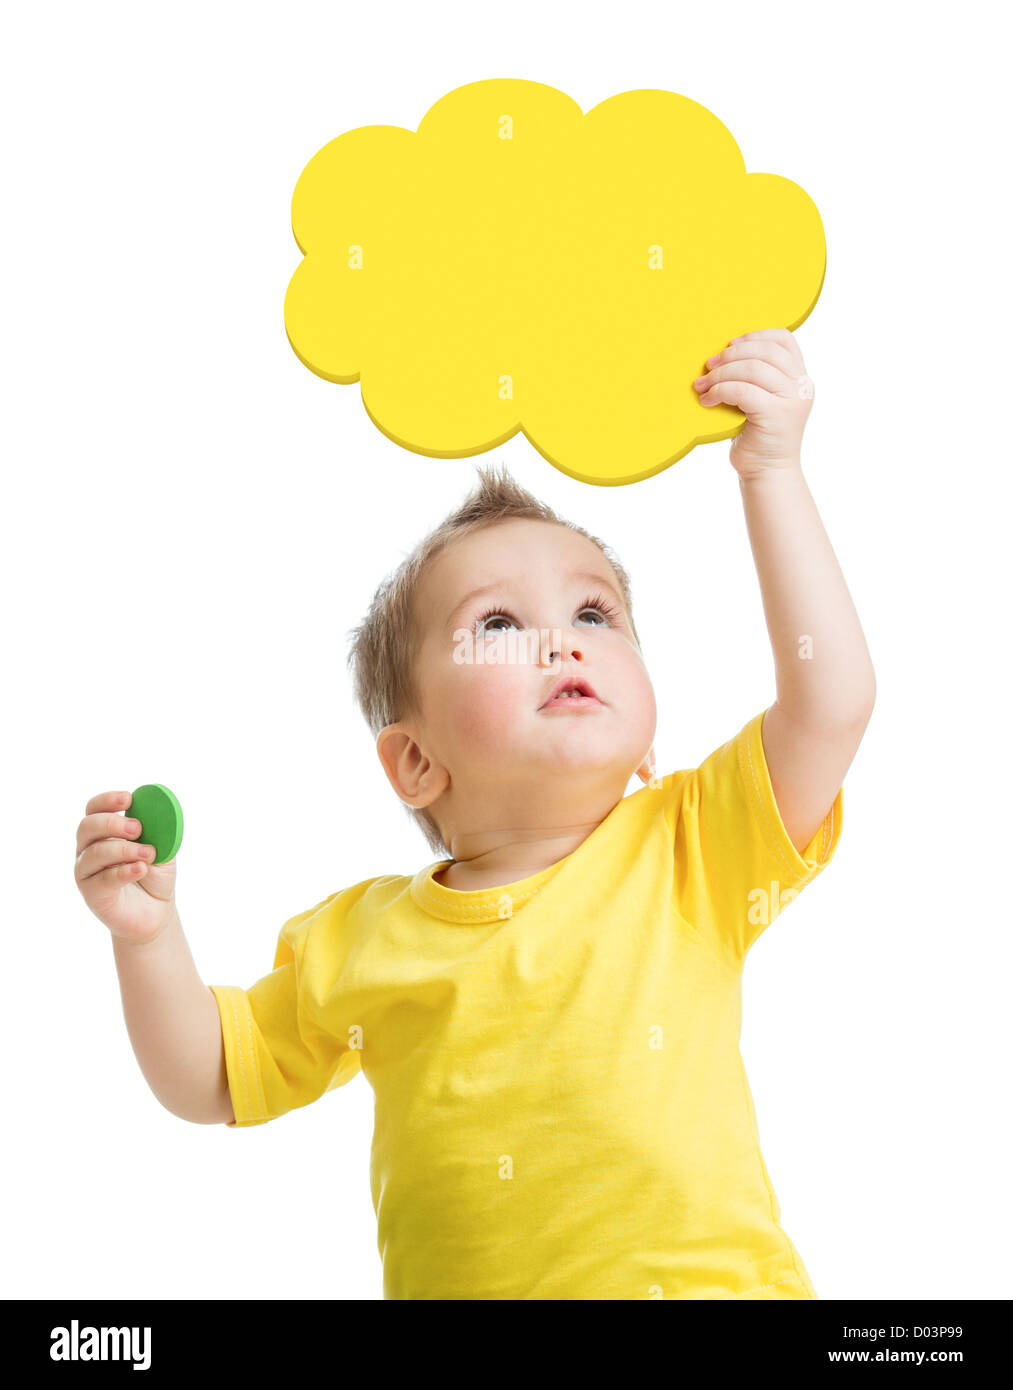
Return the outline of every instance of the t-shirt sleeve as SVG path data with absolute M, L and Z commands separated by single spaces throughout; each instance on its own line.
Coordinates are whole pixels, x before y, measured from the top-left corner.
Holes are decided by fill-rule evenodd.
M 773 791 L 762 740 L 763 710 L 691 772 L 675 773 L 665 789 L 666 810 L 675 851 L 675 892 L 679 913 L 727 958 L 740 966 L 751 946 L 771 922 L 833 858 L 842 829 L 843 787 L 839 789 L 824 821 L 800 855 L 783 825 Z
M 235 1117 L 227 1127 L 242 1127 L 264 1123 L 316 1099 L 351 1080 L 360 1069 L 360 1053 L 353 1028 L 343 1034 L 321 1026 L 311 1006 L 311 987 L 323 969 L 333 971 L 342 947 L 334 947 L 332 919 L 321 914 L 337 894 L 285 922 L 278 937 L 273 971 L 246 989 L 235 986 L 209 986 L 219 1004 L 227 1077 Z

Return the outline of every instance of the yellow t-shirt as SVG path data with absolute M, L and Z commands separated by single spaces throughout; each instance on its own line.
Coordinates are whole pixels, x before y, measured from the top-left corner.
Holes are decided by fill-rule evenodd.
M 237 1128 L 267 1122 L 348 1082 L 361 1067 L 376 1096 L 370 1171 L 386 1299 L 816 1299 L 796 1248 L 779 1224 L 780 1210 L 760 1151 L 753 1103 L 739 1051 L 742 967 L 747 950 L 785 903 L 831 860 L 842 825 L 842 791 L 803 855 L 797 853 L 778 814 L 762 745 L 760 713 L 694 770 L 677 772 L 624 798 L 576 850 L 543 872 L 502 887 L 464 893 L 433 882 L 433 873 L 451 861 L 438 860 L 413 876 L 379 876 L 338 892 L 282 927 L 273 972 L 248 988 L 212 986 L 221 1013 L 228 1080 Z

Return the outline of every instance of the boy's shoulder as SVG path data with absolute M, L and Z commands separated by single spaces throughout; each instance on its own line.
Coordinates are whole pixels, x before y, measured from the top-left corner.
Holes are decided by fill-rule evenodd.
M 385 874 L 361 880 L 333 892 L 312 907 L 291 918 L 286 926 L 300 926 L 322 920 L 335 920 L 357 910 L 361 913 L 380 912 L 389 906 L 402 894 L 410 892 L 411 884 L 431 868 L 431 864 L 415 873 L 407 874 Z
M 363 880 L 333 892 L 313 906 L 288 919 L 279 932 L 273 969 L 301 958 L 316 955 L 318 948 L 329 951 L 328 943 L 345 936 L 350 931 L 346 941 L 350 946 L 360 929 L 379 919 L 401 894 L 409 891 L 413 877 L 404 875 L 383 875 Z

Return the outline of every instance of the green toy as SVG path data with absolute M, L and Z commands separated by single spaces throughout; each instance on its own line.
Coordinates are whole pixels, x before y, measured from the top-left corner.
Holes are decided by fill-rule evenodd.
M 131 804 L 126 814 L 140 822 L 142 827 L 140 834 L 134 842 L 152 845 L 156 849 L 155 865 L 171 861 L 179 850 L 183 833 L 183 820 L 181 806 L 174 794 L 166 787 L 160 784 L 146 784 L 136 789 L 132 794 Z

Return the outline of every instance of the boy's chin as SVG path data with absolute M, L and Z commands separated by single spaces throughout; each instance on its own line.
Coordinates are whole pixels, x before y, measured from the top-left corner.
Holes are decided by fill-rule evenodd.
M 576 777 L 584 776 L 598 779 L 607 774 L 628 781 L 634 770 L 631 755 L 624 750 L 617 750 L 606 746 L 596 747 L 593 741 L 589 740 L 582 744 L 575 741 L 540 750 L 540 755 L 532 760 L 532 773 L 562 773 Z

